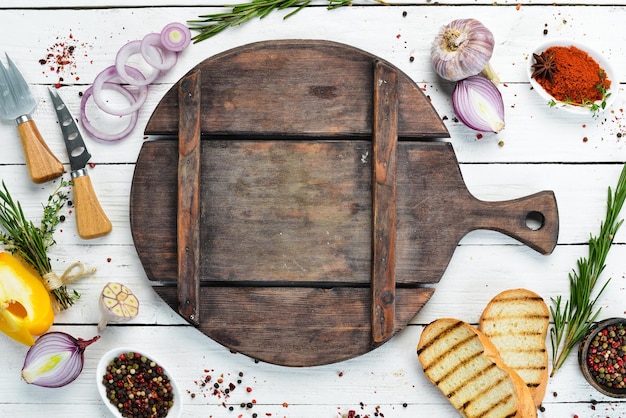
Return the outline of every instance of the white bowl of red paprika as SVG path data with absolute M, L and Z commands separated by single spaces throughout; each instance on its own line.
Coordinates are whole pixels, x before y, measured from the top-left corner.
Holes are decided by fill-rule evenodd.
M 138 417 L 178 418 L 182 411 L 182 401 L 179 389 L 175 381 L 162 365 L 151 355 L 142 350 L 126 347 L 121 347 L 109 351 L 103 355 L 98 364 L 96 372 L 96 379 L 98 390 L 103 401 L 113 415 L 118 418 Z
M 579 343 L 578 359 L 581 370 L 586 380 L 596 389 L 603 394 L 611 397 L 620 398 L 626 398 L 626 318 L 610 318 L 594 324 Z
M 619 82 L 614 69 L 606 58 L 601 54 L 588 46 L 576 41 L 563 39 L 561 40 L 551 40 L 541 44 L 534 49 L 528 58 L 527 73 L 532 87 L 546 102 L 552 108 L 563 109 L 571 113 L 582 115 L 595 115 L 609 108 L 615 100 Z

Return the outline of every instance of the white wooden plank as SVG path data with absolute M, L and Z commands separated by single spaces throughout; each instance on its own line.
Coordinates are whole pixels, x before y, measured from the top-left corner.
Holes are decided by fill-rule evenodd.
M 97 400 L 95 368 L 100 356 L 109 349 L 118 346 L 121 342 L 136 349 L 148 351 L 165 365 L 184 392 L 185 416 L 212 414 L 225 417 L 228 412 L 222 403 L 249 418 L 254 411 L 261 416 L 318 417 L 335 417 L 352 409 L 373 417 L 377 407 L 386 416 L 400 417 L 419 416 L 428 413 L 453 417 L 454 411 L 445 398 L 423 375 L 415 353 L 415 347 L 422 327 L 411 327 L 384 346 L 359 358 L 332 365 L 292 369 L 256 362 L 245 356 L 232 353 L 202 336 L 189 327 L 180 328 L 162 327 L 153 328 L 111 327 L 85 353 L 85 367 L 79 378 L 68 386 L 53 391 L 16 381 L 22 364 L 22 350 L 10 350 L 6 360 L 8 366 L 0 377 L 0 387 L 4 387 L 3 398 L 12 400 L 8 407 L 19 415 L 21 403 L 47 404 L 64 416 L 83 416 L 85 409 L 73 410 L 72 405 L 84 405 L 88 411 L 101 414 L 102 408 Z M 558 416 L 562 413 L 577 414 L 582 417 L 603 416 L 594 414 L 592 401 L 602 403 L 595 405 L 597 414 L 603 414 L 610 408 L 623 414 L 626 410 L 623 404 L 611 403 L 612 399 L 593 394 L 580 375 L 573 355 L 549 382 L 545 404 L 545 417 Z M 221 376 L 225 382 L 233 381 L 237 386 L 229 398 L 217 397 L 197 384 L 209 374 L 214 381 Z M 94 335 L 94 327 L 64 327 L 54 328 L 87 339 Z M 173 334 L 185 339 L 175 352 L 167 348 L 168 335 Z M 251 410 L 241 411 L 240 402 L 257 402 Z M 244 373 L 241 384 L 236 383 L 240 372 Z M 590 393 L 583 398 L 579 397 L 581 393 Z
M 109 236 L 87 242 L 76 238 L 73 215 L 69 210 L 50 256 L 56 271 L 79 259 L 99 272 L 72 285 L 83 295 L 73 308 L 56 316 L 54 328 L 88 339 L 96 333 L 98 295 L 106 281 L 119 280 L 133 288 L 142 303 L 138 319 L 124 325 L 109 325 L 101 340 L 87 350 L 85 369 L 77 381 L 62 389 L 48 390 L 27 385 L 18 378 L 26 348 L 0 335 L 3 371 L 0 375 L 1 416 L 39 416 L 44 409 L 48 416 L 108 416 L 95 391 L 95 365 L 101 353 L 123 342 L 148 349 L 170 366 L 180 386 L 198 396 L 186 398 L 184 417 L 222 416 L 340 417 L 352 409 L 363 416 L 455 416 L 455 412 L 440 393 L 424 378 L 414 352 L 423 325 L 441 316 L 453 316 L 475 324 L 485 303 L 501 290 L 520 285 L 535 290 L 547 300 L 560 295 L 567 296 L 568 276 L 578 257 L 586 255 L 588 234 L 597 232 L 604 215 L 607 187 L 614 185 L 624 160 L 623 117 L 624 97 L 622 85 L 614 110 L 596 119 L 575 117 L 549 109 L 529 87 L 525 71 L 530 49 L 547 38 L 568 37 L 583 41 L 601 50 L 618 69 L 626 66 L 625 48 L 614 35 L 620 33 L 626 13 L 624 4 L 607 5 L 603 0 L 576 1 L 554 6 L 552 0 L 491 2 L 421 1 L 388 8 L 359 0 L 360 5 L 328 12 L 321 1 L 285 21 L 281 18 L 288 12 L 277 12 L 193 46 L 183 54 L 177 66 L 154 85 L 132 136 L 116 144 L 105 144 L 86 138 L 95 166 L 90 170 L 94 187 L 115 228 Z M 553 254 L 544 257 L 495 232 L 474 231 L 462 240 L 430 301 L 405 330 L 375 351 L 355 359 L 327 366 L 295 369 L 259 363 L 222 347 L 189 326 L 154 294 L 134 250 L 128 219 L 128 200 L 134 164 L 144 138 L 142 133 L 148 118 L 162 96 L 188 70 L 209 56 L 250 42 L 289 38 L 314 38 L 342 42 L 373 53 L 398 66 L 420 85 L 448 126 L 466 183 L 473 194 L 486 201 L 514 198 L 541 190 L 554 190 L 559 205 L 560 225 L 559 244 Z M 78 116 L 80 94 L 102 68 L 111 65 L 120 46 L 174 20 L 185 21 L 204 13 L 225 10 L 214 0 L 205 3 L 133 0 L 126 2 L 103 0 L 88 5 L 91 9 L 79 10 L 85 3 L 77 0 L 27 2 L 4 0 L 1 7 L 0 49 L 9 53 L 25 75 L 40 102 L 34 116 L 54 153 L 67 162 L 60 134 L 45 90 L 62 76 L 69 85 L 60 91 L 74 115 Z M 484 133 L 482 139 L 455 120 L 450 101 L 451 86 L 434 75 L 429 60 L 430 42 L 440 26 L 453 18 L 476 17 L 493 30 L 497 43 L 493 63 L 505 83 L 500 87 L 506 106 L 506 129 L 498 135 Z M 550 382 L 541 417 L 626 417 L 626 404 L 598 395 L 581 377 L 574 353 Z M 26 178 L 22 152 L 12 123 L 0 123 L 0 138 L 4 141 L 0 158 L 0 175 L 28 213 L 37 216 L 53 185 L 34 185 Z M 602 317 L 625 316 L 626 232 L 620 230 L 603 276 L 613 278 L 598 303 Z M 235 409 L 231 413 L 221 403 L 225 400 L 200 393 L 196 382 L 207 374 L 231 376 L 242 370 L 252 392 L 238 391 L 229 400 Z M 68 42 L 70 32 L 77 44 L 76 66 L 57 76 L 38 62 L 56 42 Z M 240 409 L 239 403 L 253 399 L 258 403 L 250 410 Z M 602 21 L 602 30 L 589 23 Z

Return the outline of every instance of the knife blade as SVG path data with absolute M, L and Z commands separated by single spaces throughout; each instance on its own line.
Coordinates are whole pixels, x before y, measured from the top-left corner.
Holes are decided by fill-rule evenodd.
M 91 156 L 86 147 L 76 122 L 56 90 L 49 87 L 49 91 L 63 135 L 70 163 L 74 197 L 74 202 L 78 235 L 84 239 L 90 239 L 100 237 L 109 233 L 112 229 L 112 224 L 100 204 L 98 200 L 86 167 Z
M 30 115 L 36 107 L 36 102 L 28 85 L 12 60 L 5 53 L 8 64 L 8 68 L 0 62 L 0 119 L 15 120 L 24 152 L 27 169 L 31 180 L 36 183 L 43 183 L 63 175 L 64 168 L 61 162 L 56 158 L 47 145 Z

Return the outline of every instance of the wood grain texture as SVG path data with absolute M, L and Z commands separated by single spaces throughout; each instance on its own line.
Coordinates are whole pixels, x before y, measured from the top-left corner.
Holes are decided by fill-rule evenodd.
M 199 297 L 200 235 L 200 152 L 201 89 L 199 71 L 194 71 L 183 78 L 179 85 L 178 97 L 179 107 L 178 157 L 177 236 L 177 251 L 178 261 L 177 266 L 178 312 L 191 323 L 197 325 L 201 322 Z
M 370 285 L 372 258 L 372 166 L 370 141 L 235 141 L 203 140 L 201 160 L 202 207 L 200 216 L 202 251 L 200 274 L 202 282 L 235 283 L 341 284 Z M 527 197 L 498 202 L 481 201 L 471 194 L 464 183 L 451 144 L 444 142 L 402 141 L 398 143 L 396 269 L 396 281 L 400 284 L 436 283 L 441 277 L 460 239 L 474 229 L 498 230 L 519 240 L 546 255 L 554 248 L 558 233 L 558 217 L 556 201 L 552 192 L 546 191 Z M 156 281 L 176 282 L 176 175 L 177 141 L 160 140 L 145 143 L 138 158 L 130 197 L 131 228 L 137 250 L 149 278 Z M 526 224 L 529 212 L 541 213 L 545 220 L 541 229 L 531 229 Z
M 372 244 L 373 244 L 371 285 L 372 291 L 372 338 L 375 343 L 380 343 L 389 339 L 394 330 L 395 310 L 396 223 L 397 219 L 396 213 L 398 142 L 398 75 L 394 68 L 376 60 L 373 84 L 374 118 L 372 140 L 372 203 L 373 231 Z
M 200 322 L 199 330 L 230 349 L 268 363 L 296 367 L 330 364 L 356 357 L 377 348 L 380 344 L 371 342 L 372 328 L 369 319 L 371 312 L 371 292 L 370 288 L 338 287 L 327 288 L 301 287 L 203 287 L 201 289 L 201 304 L 204 317 L 211 319 Z M 406 288 L 397 290 L 397 325 L 393 330 L 394 334 L 404 328 L 398 324 L 407 324 L 425 304 L 435 291 L 431 288 Z M 155 287 L 156 292 L 171 306 L 177 306 L 176 289 L 171 287 Z
M 226 289 L 280 288 L 285 296 L 294 288 L 342 288 L 367 289 L 364 302 L 369 308 L 351 326 L 367 328 L 367 343 L 357 343 L 363 353 L 371 349 L 372 294 L 370 289 L 372 268 L 372 161 L 363 157 L 371 153 L 371 141 L 234 141 L 203 140 L 201 160 L 202 207 L 200 215 L 201 253 L 200 267 L 201 291 L 216 292 Z M 474 228 L 485 228 L 501 231 L 519 239 L 542 253 L 549 253 L 556 244 L 558 225 L 556 202 L 551 191 L 509 202 L 482 202 L 472 196 L 465 187 L 451 145 L 444 142 L 403 141 L 398 144 L 398 163 L 396 284 L 400 286 L 435 283 L 440 280 L 460 239 Z M 176 169 L 177 141 L 162 140 L 145 143 L 137 162 L 131 195 L 131 227 L 139 256 L 150 280 L 176 284 Z M 290 320 L 289 311 L 259 305 L 270 301 L 252 298 L 244 302 L 225 305 L 220 314 L 226 318 L 260 311 L 265 321 L 283 323 L 285 314 L 290 327 L 283 325 L 284 334 L 294 334 L 295 339 L 308 340 L 311 334 L 299 332 L 303 325 Z M 333 329 L 339 326 L 338 318 L 354 314 L 354 299 L 348 304 L 323 300 L 329 293 L 319 292 L 304 304 L 329 306 L 321 323 Z M 320 361 L 325 363 L 347 358 L 332 350 L 319 353 L 319 347 L 310 344 L 311 355 L 300 352 L 291 359 L 263 357 L 270 362 Z M 249 325 L 249 329 L 260 336 L 251 340 L 243 351 L 256 358 L 255 350 L 265 352 L 267 322 L 257 326 Z M 410 317 L 397 315 L 398 310 L 407 310 L 416 305 L 401 306 L 410 299 L 395 299 L 395 330 L 404 327 Z M 545 221 L 540 229 L 529 229 L 525 220 L 530 211 L 541 213 Z M 199 328 L 215 339 L 208 324 L 219 320 L 210 314 L 210 319 L 202 323 Z M 220 342 L 230 344 L 224 334 L 237 333 L 230 327 L 220 331 Z M 345 332 L 343 345 L 356 344 L 352 334 Z M 202 301 L 202 309 L 214 302 Z
M 107 416 L 108 412 L 94 387 L 95 365 L 103 353 L 122 344 L 147 350 L 165 363 L 182 389 L 198 396 L 184 395 L 183 418 L 236 415 L 299 418 L 335 418 L 353 411 L 361 415 L 409 418 L 428 416 L 453 417 L 456 413 L 445 398 L 425 378 L 415 359 L 415 346 L 424 324 L 446 315 L 477 322 L 484 305 L 498 292 L 520 285 L 536 291 L 547 299 L 567 293 L 568 275 L 578 259 L 586 254 L 589 234 L 597 230 L 606 210 L 606 187 L 614 185 L 624 160 L 624 116 L 626 95 L 619 89 L 615 106 L 597 118 L 584 118 L 553 109 L 529 86 L 526 70 L 531 49 L 552 37 L 578 39 L 601 51 L 617 69 L 626 68 L 626 47 L 616 39 L 626 20 L 624 1 L 609 4 L 604 0 L 556 3 L 552 0 L 509 2 L 444 0 L 437 2 L 402 1 L 386 7 L 370 1 L 355 2 L 353 7 L 329 11 L 321 1 L 284 20 L 289 9 L 236 27 L 207 42 L 195 44 L 179 56 L 178 64 L 152 85 L 134 132 L 127 139 L 111 144 L 84 137 L 93 156 L 90 178 L 115 227 L 107 236 L 86 242 L 76 235 L 75 209 L 68 205 L 50 254 L 54 270 L 60 273 L 78 259 L 98 269 L 97 275 L 70 284 L 82 296 L 74 307 L 58 315 L 52 330 L 84 338 L 92 338 L 100 315 L 94 303 L 107 280 L 122 281 L 141 299 L 140 315 L 128 324 L 110 324 L 100 340 L 85 352 L 85 368 L 76 381 L 62 389 L 52 391 L 25 384 L 19 379 L 26 348 L 1 335 L 0 409 L 3 415 L 19 418 L 41 416 L 72 418 Z M 129 196 L 137 157 L 146 139 L 142 132 L 155 106 L 182 76 L 207 57 L 260 40 L 323 38 L 360 48 L 393 63 L 413 80 L 432 103 L 449 131 L 465 182 L 474 196 L 487 201 L 500 201 L 552 189 L 558 202 L 560 223 L 558 245 L 547 258 L 501 234 L 488 231 L 474 231 L 462 239 L 432 297 L 401 333 L 368 354 L 326 366 L 293 368 L 253 361 L 213 341 L 179 316 L 153 290 L 135 250 L 129 222 Z M 39 103 L 34 115 L 46 143 L 68 168 L 64 146 L 54 112 L 47 107 L 48 86 L 65 76 L 62 90 L 68 106 L 78 117 L 81 95 L 101 70 L 113 63 L 118 49 L 130 40 L 138 39 L 172 21 L 184 22 L 203 13 L 224 12 L 224 2 L 184 2 L 132 0 L 120 7 L 120 1 L 43 1 L 3 0 L 0 39 L 11 40 L 2 46 L 19 66 Z M 449 96 L 452 86 L 434 73 L 430 60 L 430 44 L 438 28 L 455 17 L 477 17 L 494 33 L 496 44 L 491 62 L 503 81 L 499 88 L 505 104 L 507 128 L 498 134 L 484 134 L 482 139 L 456 119 Z M 602 396 L 584 381 L 574 354 L 550 381 L 541 417 L 626 418 L 626 402 Z M 13 123 L 0 123 L 2 146 L 0 175 L 31 219 L 39 219 L 42 204 L 58 183 L 34 184 L 28 177 L 22 148 Z M 598 301 L 603 317 L 624 316 L 626 249 L 626 229 L 621 229 L 602 276 L 614 278 Z M 74 34 L 76 66 L 68 66 L 59 75 L 38 64 L 53 43 L 66 40 L 69 33 Z M 209 375 L 234 379 L 243 371 L 243 384 L 225 400 L 200 391 L 199 381 Z M 113 132 L 125 124 L 96 112 L 89 117 L 97 125 Z M 252 409 L 240 408 L 240 402 L 258 401 Z M 602 30 L 591 30 L 595 21 L 602 21 Z
M 194 68 L 201 70 L 203 91 L 202 109 L 212 109 L 202 120 L 201 131 L 217 136 L 278 135 L 304 137 L 340 137 L 351 136 L 370 137 L 372 132 L 373 103 L 372 96 L 373 64 L 377 57 L 353 47 L 329 41 L 303 40 L 279 40 L 245 45 L 208 58 Z M 443 138 L 449 136 L 447 129 L 424 94 L 407 75 L 399 73 L 399 112 L 398 133 L 400 137 L 425 138 Z M 163 98 L 152 114 L 145 130 L 146 134 L 175 134 L 178 126 L 177 93 L 173 87 Z M 416 120 L 415 114 L 424 115 Z
M 17 130 L 20 137 L 29 176 L 34 183 L 43 183 L 60 177 L 64 171 L 64 167 L 50 149 L 43 138 L 36 124 L 33 120 L 28 120 L 17 125 Z
M 102 207 L 97 196 L 90 177 L 87 173 L 86 168 L 77 175 L 73 175 L 72 178 L 74 202 L 74 206 L 76 211 L 76 226 L 78 235 L 83 239 L 92 239 L 101 237 L 110 233 L 112 229 L 112 223 Z

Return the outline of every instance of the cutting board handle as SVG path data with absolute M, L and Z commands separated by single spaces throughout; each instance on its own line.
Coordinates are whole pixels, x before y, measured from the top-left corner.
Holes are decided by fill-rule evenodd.
M 557 243 L 559 227 L 558 209 L 555 196 L 552 191 L 542 191 L 537 193 L 523 197 L 506 201 L 490 202 L 481 201 L 477 208 L 481 216 L 477 217 L 479 225 L 475 225 L 477 229 L 485 229 L 494 230 L 505 234 L 519 241 L 542 254 L 546 255 L 552 253 Z

